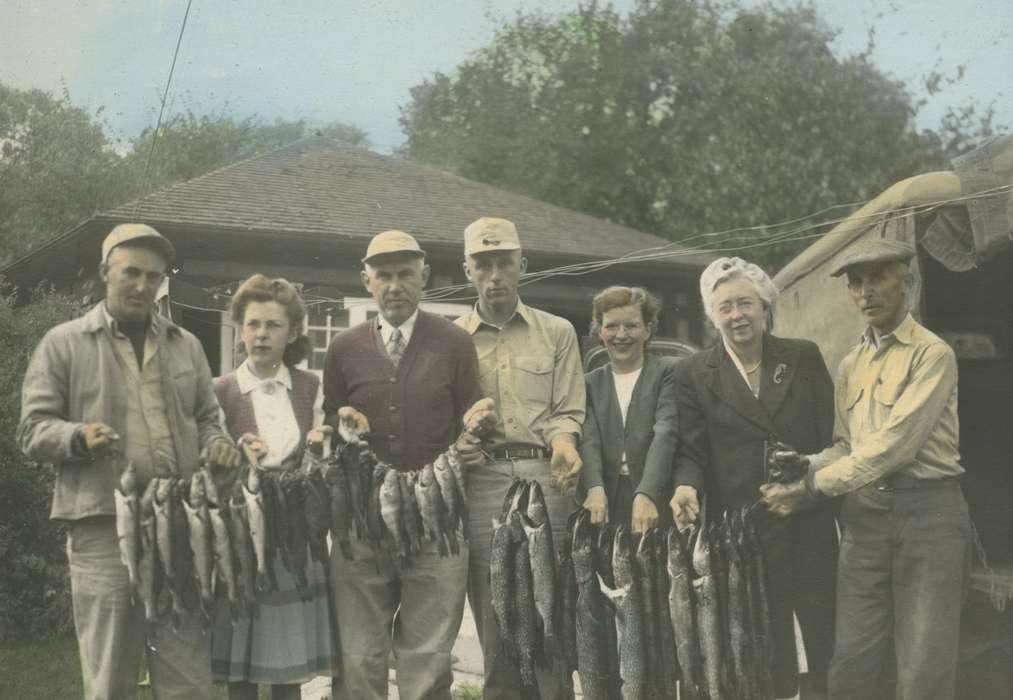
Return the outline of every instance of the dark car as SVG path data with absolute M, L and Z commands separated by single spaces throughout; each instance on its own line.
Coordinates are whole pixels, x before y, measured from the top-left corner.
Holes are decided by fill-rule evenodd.
M 650 339 L 646 349 L 648 353 L 659 356 L 668 356 L 678 358 L 687 357 L 695 353 L 698 349 L 692 344 L 672 339 L 662 338 Z M 584 353 L 583 363 L 585 372 L 589 372 L 607 363 L 609 358 L 606 348 L 600 344 L 591 348 Z

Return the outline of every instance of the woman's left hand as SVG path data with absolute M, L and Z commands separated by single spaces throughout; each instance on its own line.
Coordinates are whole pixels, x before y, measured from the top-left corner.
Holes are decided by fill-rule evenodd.
M 656 506 L 653 500 L 648 496 L 642 493 L 637 493 L 634 497 L 632 508 L 632 516 L 631 529 L 633 533 L 640 534 L 657 525 L 659 514 Z

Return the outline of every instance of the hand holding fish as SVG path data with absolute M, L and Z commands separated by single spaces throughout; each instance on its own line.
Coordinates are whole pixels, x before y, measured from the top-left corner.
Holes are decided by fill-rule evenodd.
M 268 451 L 264 442 L 257 436 L 251 433 L 244 433 L 237 442 L 244 455 L 251 464 L 258 464 L 261 459 L 266 456 Z
M 477 436 L 482 436 L 494 427 L 498 419 L 498 416 L 495 410 L 495 403 L 493 399 L 488 397 L 479 400 L 466 411 L 462 420 L 465 430 Z
M 306 447 L 317 455 L 322 455 L 324 445 L 326 441 L 333 433 L 333 429 L 329 426 L 319 426 L 308 433 L 306 439 Z
M 229 469 L 235 469 L 239 467 L 241 463 L 241 454 L 237 448 L 230 440 L 224 439 L 217 439 L 208 447 L 207 458 L 208 464 L 213 467 L 217 467 Z
M 601 486 L 595 486 L 588 489 L 587 495 L 582 505 L 590 514 L 591 524 L 598 525 L 608 522 L 608 503 L 604 488 Z
M 700 511 L 700 507 L 697 489 L 695 487 L 687 485 L 681 485 L 676 488 L 670 503 L 675 521 L 678 528 L 682 529 L 696 522 Z
M 470 468 L 482 465 L 486 459 L 485 453 L 483 452 L 481 439 L 476 436 L 469 430 L 465 430 L 455 443 L 460 462 L 465 466 Z
M 781 517 L 789 515 L 812 506 L 816 504 L 816 499 L 808 492 L 803 479 L 789 484 L 765 484 L 760 486 L 761 502 L 772 515 Z
M 632 506 L 632 510 L 631 529 L 633 533 L 639 534 L 657 526 L 659 516 L 657 508 L 653 500 L 648 496 L 642 493 L 637 493 L 634 498 Z
M 583 465 L 577 448 L 575 435 L 567 433 L 555 435 L 551 442 L 552 455 L 550 462 L 550 468 L 553 475 L 553 486 L 561 492 L 568 492 L 574 489 Z
M 86 449 L 90 452 L 95 452 L 108 447 L 114 442 L 119 440 L 119 436 L 112 427 L 103 423 L 90 423 L 83 428 L 82 437 Z
M 338 431 L 344 441 L 351 444 L 357 443 L 362 435 L 370 431 L 370 427 L 369 422 L 366 416 L 356 409 L 350 406 L 344 406 L 339 409 L 337 414 L 338 422 Z

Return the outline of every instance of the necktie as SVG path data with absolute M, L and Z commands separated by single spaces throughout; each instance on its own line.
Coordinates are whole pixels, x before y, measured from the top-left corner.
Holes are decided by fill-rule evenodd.
M 397 368 L 403 356 L 405 348 L 405 344 L 403 336 L 399 328 L 394 328 L 387 345 L 387 350 L 390 358 L 395 368 Z

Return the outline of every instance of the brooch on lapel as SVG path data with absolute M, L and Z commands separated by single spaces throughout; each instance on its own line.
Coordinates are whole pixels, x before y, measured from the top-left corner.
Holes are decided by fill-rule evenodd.
M 783 382 L 787 369 L 787 365 L 783 363 L 779 363 L 776 367 L 773 376 L 773 382 L 776 384 L 780 384 Z

